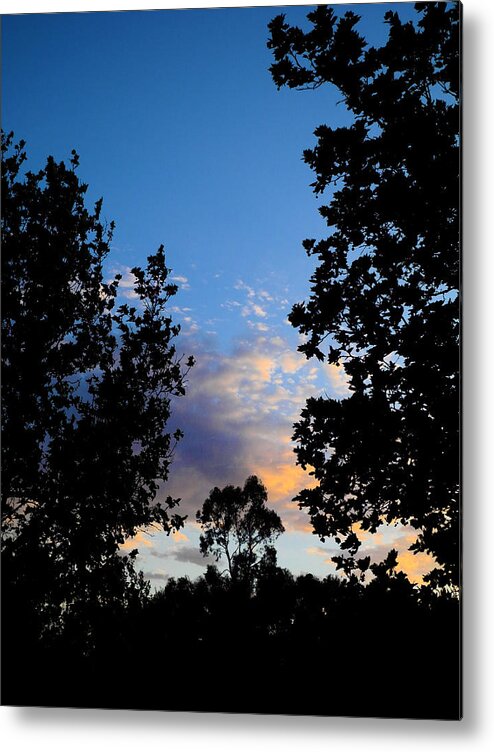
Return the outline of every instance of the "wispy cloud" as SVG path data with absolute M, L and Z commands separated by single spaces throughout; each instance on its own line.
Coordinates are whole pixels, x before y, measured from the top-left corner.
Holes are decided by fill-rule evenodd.
M 258 292 L 258 296 L 264 300 L 271 302 L 274 300 L 273 296 L 265 290 L 261 290 Z
M 146 580 L 157 581 L 167 582 L 170 577 L 168 574 L 161 571 L 144 571 L 143 574 Z
M 234 288 L 237 290 L 242 290 L 246 292 L 248 297 L 251 298 L 255 297 L 255 289 L 250 286 L 246 284 L 243 280 L 240 279 L 235 283 Z
M 231 308 L 233 305 L 241 307 L 241 315 L 245 318 L 250 320 L 248 322 L 251 327 L 257 326 L 249 319 L 265 319 L 271 316 L 270 307 L 278 301 L 275 295 L 262 288 L 257 290 L 240 279 L 234 284 L 234 289 L 245 295 L 244 301 L 242 303 L 238 301 L 227 301 L 224 306 Z M 267 329 L 260 329 L 258 325 L 259 331 L 267 331 Z
M 252 329 L 259 332 L 263 332 L 264 333 L 269 331 L 269 326 L 266 324 L 262 322 L 256 322 L 248 321 L 248 326 Z
M 186 336 L 190 336 L 195 333 L 199 331 L 199 326 L 197 322 L 190 316 L 184 316 L 182 322 L 183 320 L 182 327 L 182 333 Z
M 163 551 L 153 550 L 149 553 L 152 557 L 164 560 L 168 560 L 172 559 L 184 563 L 191 563 L 203 567 L 205 567 L 214 561 L 213 557 L 208 556 L 204 557 L 198 546 L 187 545 L 178 547 L 166 548 Z
M 180 289 L 186 290 L 190 289 L 190 286 L 188 278 L 182 275 L 171 275 L 170 280 L 178 284 L 182 288 Z
M 191 563 L 203 567 L 215 560 L 209 556 L 204 557 L 198 548 L 191 546 L 186 546 L 172 553 L 172 557 L 177 561 L 185 563 Z
M 235 308 L 240 308 L 242 307 L 242 303 L 238 301 L 234 300 L 227 300 L 219 305 L 222 307 L 232 311 Z
M 242 308 L 242 317 L 254 316 L 264 318 L 268 315 L 265 309 L 261 305 L 254 303 L 250 302 Z
M 137 281 L 135 276 L 132 272 L 130 267 L 122 265 L 118 265 L 110 270 L 111 278 L 107 281 L 112 281 L 117 274 L 122 275 L 118 285 L 119 296 L 129 300 L 135 301 L 140 299 L 134 289 L 136 281 Z

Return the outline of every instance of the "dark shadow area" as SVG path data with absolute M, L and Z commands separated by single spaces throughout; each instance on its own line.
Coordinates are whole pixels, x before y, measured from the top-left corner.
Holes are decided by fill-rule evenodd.
M 35 641 L 29 631 L 32 619 L 20 603 L 10 605 L 3 632 L 3 704 L 211 712 L 457 719 L 460 715 L 458 647 L 459 643 L 458 601 L 444 596 L 431 598 L 426 591 L 414 590 L 402 577 L 386 572 L 366 586 L 332 577 L 320 580 L 310 575 L 294 578 L 289 572 L 275 566 L 260 574 L 253 594 L 246 585 L 230 582 L 210 566 L 205 577 L 193 582 L 186 578 L 172 580 L 141 607 L 118 614 L 101 610 L 98 618 L 93 617 L 93 643 L 87 656 L 66 638 L 46 644 Z M 22 645 L 22 651 L 7 649 L 11 644 Z

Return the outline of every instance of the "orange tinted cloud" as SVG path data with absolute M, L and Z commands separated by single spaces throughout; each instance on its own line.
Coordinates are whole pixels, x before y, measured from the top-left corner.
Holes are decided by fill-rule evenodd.
M 314 487 L 315 483 L 313 478 L 298 465 L 285 463 L 287 464 L 272 466 L 257 466 L 254 471 L 262 480 L 268 491 L 269 500 L 275 503 L 282 501 L 288 502 L 303 488 L 310 487 Z
M 398 554 L 397 560 L 398 562 L 397 571 L 403 571 L 413 584 L 422 584 L 424 575 L 432 570 L 437 565 L 433 557 L 425 553 L 414 553 L 408 549 L 415 541 L 418 533 L 409 527 L 386 525 L 382 525 L 377 532 L 373 534 L 362 530 L 359 525 L 354 525 L 352 529 L 357 535 L 362 544 L 358 552 L 357 557 L 371 556 L 371 563 L 380 563 L 391 549 L 397 550 Z M 334 566 L 331 557 L 342 553 L 337 545 L 333 543 L 325 546 L 313 546 L 307 549 L 307 554 L 324 557 L 325 564 Z
M 182 532 L 178 530 L 177 530 L 172 533 L 172 537 L 175 542 L 184 542 L 189 540 L 189 538 Z
M 279 358 L 279 362 L 283 371 L 286 373 L 295 373 L 307 364 L 307 359 L 301 354 L 296 351 L 285 350 Z
M 150 535 L 144 531 L 139 531 L 136 535 L 132 537 L 127 539 L 120 547 L 121 550 L 127 551 L 142 547 L 142 546 L 151 548 L 154 545 L 150 539 Z
M 306 549 L 307 554 L 314 556 L 324 557 L 324 563 L 329 565 L 335 568 L 335 564 L 332 561 L 330 557 L 334 555 L 334 551 L 332 550 L 325 551 L 322 547 L 318 546 L 311 546 Z
M 259 477 L 267 488 L 269 504 L 275 507 L 282 520 L 287 531 L 312 532 L 312 527 L 307 513 L 299 509 L 293 499 L 303 488 L 313 488 L 316 484 L 315 479 L 295 463 L 294 453 L 286 445 L 291 443 L 289 436 L 281 437 L 280 445 L 286 448 L 279 454 L 281 462 L 275 465 L 268 465 L 258 464 L 254 466 L 253 473 Z
M 416 584 L 423 584 L 423 576 L 432 570 L 436 564 L 434 558 L 425 553 L 418 553 L 414 554 L 412 551 L 404 550 L 398 554 L 398 570 L 403 571 L 407 576 L 410 581 Z
M 297 465 L 291 438 L 294 422 L 298 419 L 307 397 L 329 391 L 327 374 L 324 367 L 306 359 L 284 335 L 267 336 L 249 333 L 238 341 L 231 354 L 220 353 L 199 342 L 195 353 L 197 364 L 190 374 L 186 399 L 177 403 L 174 414 L 178 425 L 184 430 L 185 437 L 178 446 L 167 485 L 169 494 L 183 499 L 179 512 L 188 514 L 190 520 L 214 486 L 221 487 L 228 484 L 241 485 L 249 474 L 257 474 L 267 487 L 269 502 L 276 506 L 287 530 L 308 530 L 308 515 L 291 501 L 302 489 L 314 486 L 314 479 Z M 237 289 L 244 290 L 252 300 L 258 293 L 239 281 Z M 341 388 L 343 369 L 336 369 L 333 379 L 337 389 Z

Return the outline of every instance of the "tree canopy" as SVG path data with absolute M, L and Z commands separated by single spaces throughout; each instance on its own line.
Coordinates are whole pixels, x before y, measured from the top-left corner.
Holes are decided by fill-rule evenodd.
M 359 16 L 350 11 L 339 17 L 333 9 L 321 5 L 308 14 L 309 31 L 289 25 L 282 14 L 271 21 L 268 46 L 273 52 L 272 77 L 277 87 L 308 89 L 329 85 L 336 87 L 352 120 L 345 128 L 322 125 L 315 130 L 316 146 L 304 152 L 304 160 L 315 173 L 314 192 L 328 199 L 319 209 L 331 231 L 326 239 L 305 239 L 303 247 L 318 263 L 311 279 L 311 298 L 294 306 L 289 318 L 306 339 L 299 349 L 310 356 L 345 369 L 350 394 L 346 399 L 309 398 L 295 427 L 298 463 L 313 467 L 318 486 L 301 491 L 296 499 L 310 514 L 316 534 L 333 537 L 350 556 L 336 558 L 339 565 L 351 569 L 360 544 L 358 531 L 375 532 L 382 523 L 411 525 L 419 534 L 413 550 L 431 553 L 439 564 L 428 579 L 436 585 L 458 584 L 459 534 L 459 237 L 459 3 L 416 3 L 417 20 L 403 23 L 398 12 L 386 11 L 387 39 L 381 47 L 370 47 L 358 31 Z
M 267 507 L 267 490 L 260 480 L 254 475 L 246 479 L 243 488 L 228 485 L 221 490 L 217 487 L 211 490 L 201 509 L 197 511 L 196 518 L 203 530 L 200 539 L 200 549 L 204 556 L 212 554 L 218 562 L 223 556 L 226 560 L 229 574 L 233 581 L 244 580 L 251 582 L 255 567 L 259 563 L 263 556 L 267 557 L 266 564 L 273 559 L 273 550 L 270 545 L 285 530 L 280 518 L 274 510 Z
M 184 380 L 192 359 L 183 364 L 172 343 L 179 330 L 167 313 L 168 302 L 178 288 L 169 282 L 163 246 L 148 258 L 147 268 L 133 268 L 135 305 L 117 301 L 120 275 L 106 282 L 103 265 L 110 248 L 114 224 L 105 225 L 101 217 L 102 201 L 98 200 L 92 211 L 85 206 L 86 186 L 77 177 L 78 157 L 74 151 L 68 165 L 49 157 L 43 170 L 23 172 L 24 142 L 13 147 L 13 135 L 2 136 L 2 353 L 3 375 L 2 408 L 2 534 L 4 586 L 17 603 L 29 604 L 42 630 L 62 630 L 70 621 L 82 625 L 91 608 L 114 603 L 123 607 L 128 599 L 147 591 L 143 578 L 133 570 L 133 555 L 123 556 L 119 547 L 142 526 L 156 525 L 168 531 L 182 524 L 182 518 L 173 511 L 178 499 L 156 500 L 159 484 L 166 481 L 175 443 L 180 437 L 180 430 L 172 436 L 165 431 L 172 395 L 184 395 Z

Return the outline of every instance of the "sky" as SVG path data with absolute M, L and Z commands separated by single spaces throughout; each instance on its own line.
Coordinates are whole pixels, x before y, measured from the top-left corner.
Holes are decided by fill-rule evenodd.
M 133 298 L 131 267 L 142 265 L 162 242 L 179 291 L 171 302 L 173 319 L 182 325 L 177 350 L 195 357 L 196 365 L 189 374 L 187 397 L 174 401 L 172 423 L 186 434 L 177 449 L 168 482 L 160 493 L 182 498 L 179 513 L 189 515 L 184 529 L 170 536 L 142 530 L 125 548 L 139 548 L 138 564 L 157 588 L 171 576 L 199 576 L 208 562 L 200 555 L 195 513 L 214 486 L 241 485 L 250 474 L 257 474 L 268 488 L 269 502 L 281 517 L 287 531 L 277 540 L 278 562 L 295 573 L 310 572 L 322 577 L 335 571 L 330 558 L 339 548 L 314 536 L 309 519 L 291 499 L 313 480 L 296 464 L 290 435 L 307 397 L 320 394 L 343 399 L 347 391 L 344 369 L 308 361 L 296 350 L 301 338 L 286 320 L 293 304 L 307 297 L 312 266 L 300 243 L 306 237 L 324 237 L 326 227 L 316 208 L 330 197 L 315 197 L 310 186 L 313 176 L 301 158 L 303 150 L 315 144 L 314 129 L 323 122 L 335 126 L 347 124 L 350 116 L 332 88 L 300 92 L 276 89 L 270 77 L 267 23 L 282 11 L 290 23 L 304 26 L 309 7 L 288 7 L 10 15 L 2 17 L 2 127 L 27 141 L 30 170 L 41 166 L 49 153 L 58 160 L 68 159 L 74 147 L 80 156 L 79 177 L 89 184 L 88 204 L 103 196 L 103 215 L 117 224 L 106 274 L 122 273 L 122 297 Z M 382 528 L 376 536 L 366 536 L 361 551 L 380 561 L 393 544 L 400 552 L 400 566 L 415 580 L 432 566 L 428 557 L 407 553 L 414 531 Z M 404 18 L 414 17 L 413 3 L 387 4 L 335 5 L 338 14 L 350 8 L 363 17 L 359 27 L 370 43 L 379 44 L 385 37 L 384 12 L 392 7 Z

